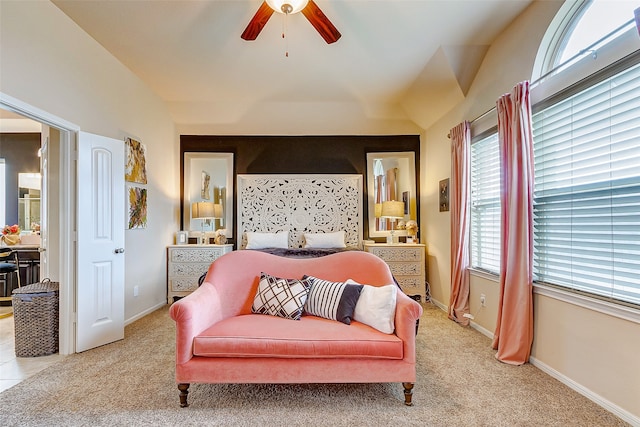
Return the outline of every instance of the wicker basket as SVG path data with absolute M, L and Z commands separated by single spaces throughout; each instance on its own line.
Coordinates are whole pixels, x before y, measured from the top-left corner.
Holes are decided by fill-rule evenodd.
M 12 294 L 12 302 L 14 314 L 15 334 L 15 353 L 17 357 L 31 357 L 49 355 L 58 352 L 59 328 L 59 283 L 46 279 L 39 283 L 36 283 L 15 289 Z

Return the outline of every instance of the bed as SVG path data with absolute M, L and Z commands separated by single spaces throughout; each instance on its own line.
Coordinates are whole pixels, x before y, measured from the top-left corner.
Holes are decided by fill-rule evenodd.
M 349 174 L 329 175 L 238 175 L 237 180 L 237 235 L 238 249 L 247 249 L 258 250 L 282 256 L 301 258 L 324 256 L 336 252 L 362 249 L 363 222 L 362 203 L 362 176 Z

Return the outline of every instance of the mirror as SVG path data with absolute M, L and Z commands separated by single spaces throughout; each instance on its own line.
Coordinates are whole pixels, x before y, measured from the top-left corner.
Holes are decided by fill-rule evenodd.
M 389 235 L 392 228 L 400 221 L 417 220 L 417 204 L 415 152 L 381 152 L 379 153 L 367 153 L 367 172 L 369 237 L 384 237 Z M 402 210 L 396 214 L 398 218 L 383 218 L 382 206 L 385 201 L 395 201 L 403 203 Z
M 27 233 L 31 230 L 39 230 L 40 218 L 40 203 L 41 181 L 41 173 L 18 173 L 18 223 L 23 233 Z
M 208 233 L 221 229 L 226 229 L 225 236 L 228 238 L 232 237 L 233 229 L 233 153 L 184 152 L 184 161 L 183 216 L 185 230 Z M 215 216 L 221 216 L 215 219 L 202 219 L 194 218 L 192 211 L 192 204 L 199 202 L 212 202 L 216 205 Z M 220 206 L 223 212 L 218 214 Z

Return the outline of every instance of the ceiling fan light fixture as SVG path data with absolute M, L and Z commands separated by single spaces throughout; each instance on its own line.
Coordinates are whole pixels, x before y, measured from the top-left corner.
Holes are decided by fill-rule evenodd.
M 276 12 L 283 14 L 292 14 L 297 13 L 303 10 L 306 6 L 309 0 L 265 0 L 268 5 Z

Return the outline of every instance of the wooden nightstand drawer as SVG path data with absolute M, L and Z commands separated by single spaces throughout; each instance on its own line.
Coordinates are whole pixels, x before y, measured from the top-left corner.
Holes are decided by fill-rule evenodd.
M 233 245 L 228 244 L 224 245 L 175 245 L 167 247 L 167 298 L 170 305 L 173 302 L 175 297 L 184 297 L 198 288 L 198 280 L 202 274 L 206 273 L 209 267 L 216 259 L 233 250 Z
M 410 296 L 419 296 L 423 302 L 426 298 L 426 287 L 425 244 L 365 244 L 364 249 L 369 252 L 383 259 L 389 266 L 391 271 L 404 293 Z

